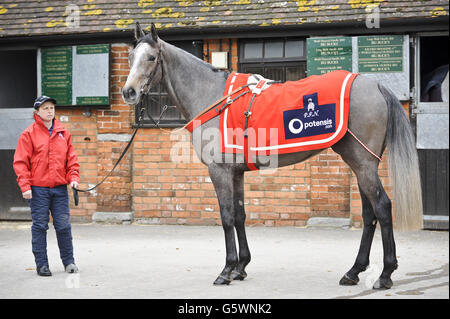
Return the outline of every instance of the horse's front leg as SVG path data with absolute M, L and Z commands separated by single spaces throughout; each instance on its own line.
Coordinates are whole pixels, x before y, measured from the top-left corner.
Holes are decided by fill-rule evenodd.
M 218 198 L 223 229 L 225 234 L 226 256 L 226 263 L 224 268 L 221 273 L 214 282 L 215 285 L 229 284 L 232 280 L 231 274 L 238 262 L 234 231 L 235 217 L 234 219 L 233 195 L 234 191 L 232 170 L 228 167 L 215 164 L 211 164 L 209 167 L 209 173 Z
M 239 260 L 238 264 L 235 269 L 232 273 L 232 280 L 241 280 L 245 279 L 247 275 L 245 271 L 245 268 L 251 260 L 251 256 L 247 241 L 245 229 L 245 222 L 246 216 L 244 206 L 244 171 L 235 173 L 233 181 L 234 185 L 234 189 L 235 227 L 238 239 L 239 247 Z

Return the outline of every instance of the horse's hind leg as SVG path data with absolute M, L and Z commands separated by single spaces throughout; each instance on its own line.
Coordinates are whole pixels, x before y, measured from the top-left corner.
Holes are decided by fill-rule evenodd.
M 369 256 L 377 221 L 375 215 L 373 211 L 372 205 L 360 188 L 359 189 L 362 201 L 362 205 L 363 227 L 363 232 L 360 246 L 358 254 L 355 262 L 353 266 L 343 277 L 340 281 L 340 285 L 356 285 L 359 281 L 358 274 L 366 270 L 369 265 Z
M 358 280 L 357 274 L 362 271 L 367 267 L 371 244 L 375 227 L 375 219 L 380 223 L 383 247 L 384 260 L 384 267 L 381 275 L 378 281 L 373 286 L 374 289 L 388 289 L 392 287 L 391 275 L 397 267 L 396 251 L 393 233 L 392 212 L 392 207 L 391 202 L 387 195 L 379 178 L 378 173 L 378 161 L 374 158 L 367 157 L 369 153 L 353 152 L 357 150 L 346 143 L 348 147 L 346 153 L 342 148 L 342 144 L 334 148 L 350 166 L 357 176 L 358 184 L 360 189 L 363 205 L 364 229 L 359 253 L 354 266 L 341 280 L 340 284 L 356 284 Z
M 396 248 L 393 234 L 392 211 L 392 207 L 391 202 L 386 193 L 378 176 L 377 171 L 372 169 L 365 173 L 359 174 L 362 176 L 358 176 L 358 183 L 362 191 L 367 197 L 371 203 L 374 210 L 375 217 L 380 223 L 383 247 L 384 258 L 383 256 L 384 267 L 380 277 L 373 287 L 375 289 L 387 289 L 391 288 L 393 284 L 391 278 L 393 271 L 397 269 Z
M 347 133 L 341 140 L 332 147 L 352 169 L 356 174 L 362 198 L 364 226 L 360 250 L 354 266 L 347 274 L 350 280 L 343 283 L 348 283 L 353 280 L 354 285 L 357 281 L 357 273 L 365 268 L 368 263 L 369 251 L 375 229 L 374 218 L 380 223 L 384 257 L 384 268 L 379 280 L 375 283 L 374 288 L 388 288 L 392 287 L 391 275 L 397 266 L 392 220 L 391 203 L 382 185 L 378 175 L 378 160 L 368 152 L 352 137 Z M 386 102 L 380 91 L 372 88 L 377 87 L 377 82 L 359 75 L 353 83 L 350 99 L 349 127 L 352 131 L 369 149 L 377 154 L 381 155 L 385 147 L 388 118 L 388 110 Z
M 221 285 L 228 284 L 232 281 L 231 274 L 238 263 L 238 258 L 236 248 L 234 229 L 235 222 L 234 213 L 234 205 L 233 196 L 234 190 L 233 175 L 233 171 L 230 167 L 214 164 L 209 165 L 209 173 L 217 195 L 219 204 L 222 224 L 225 236 L 226 252 L 226 263 L 224 269 L 214 282 L 215 285 Z

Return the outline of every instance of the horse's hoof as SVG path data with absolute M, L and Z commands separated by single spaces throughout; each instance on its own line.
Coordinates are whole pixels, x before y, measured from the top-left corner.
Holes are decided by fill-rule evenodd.
M 379 278 L 375 283 L 373 287 L 373 289 L 377 290 L 381 290 L 390 289 L 393 285 L 393 283 L 391 279 L 389 278 L 387 279 Z
M 215 279 L 214 285 L 229 285 L 231 282 L 232 281 L 230 277 L 226 277 L 221 275 L 219 275 L 216 280 Z
M 245 271 L 240 272 L 233 270 L 231 274 L 231 275 L 232 280 L 240 280 L 240 281 L 244 280 L 247 276 L 247 275 Z
M 359 281 L 359 279 L 357 275 L 356 278 L 351 278 L 347 275 L 349 274 L 345 274 L 341 279 L 339 283 L 340 285 L 347 286 L 357 285 Z

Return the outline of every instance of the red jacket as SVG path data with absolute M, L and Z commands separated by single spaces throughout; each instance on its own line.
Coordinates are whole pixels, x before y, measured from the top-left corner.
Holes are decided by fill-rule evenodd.
M 68 130 L 64 128 L 58 120 L 54 118 L 54 125 L 52 135 L 39 117 L 36 113 L 34 116 L 35 122 L 24 131 L 19 138 L 16 150 L 14 156 L 14 169 L 17 176 L 17 181 L 22 192 L 30 190 L 32 186 L 50 187 L 52 188 L 61 185 L 66 185 L 73 181 L 80 182 L 78 160 L 72 144 L 72 137 Z

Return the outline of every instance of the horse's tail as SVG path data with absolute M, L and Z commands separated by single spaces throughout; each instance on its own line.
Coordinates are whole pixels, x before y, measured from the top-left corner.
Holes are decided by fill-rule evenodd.
M 408 119 L 399 101 L 391 91 L 380 84 L 377 85 L 387 104 L 388 112 L 388 116 L 386 138 L 388 153 L 388 168 L 390 180 L 393 182 L 396 215 L 396 228 L 404 230 L 418 230 L 423 228 L 423 215 L 421 183 L 418 157 L 415 145 L 415 139 Z

